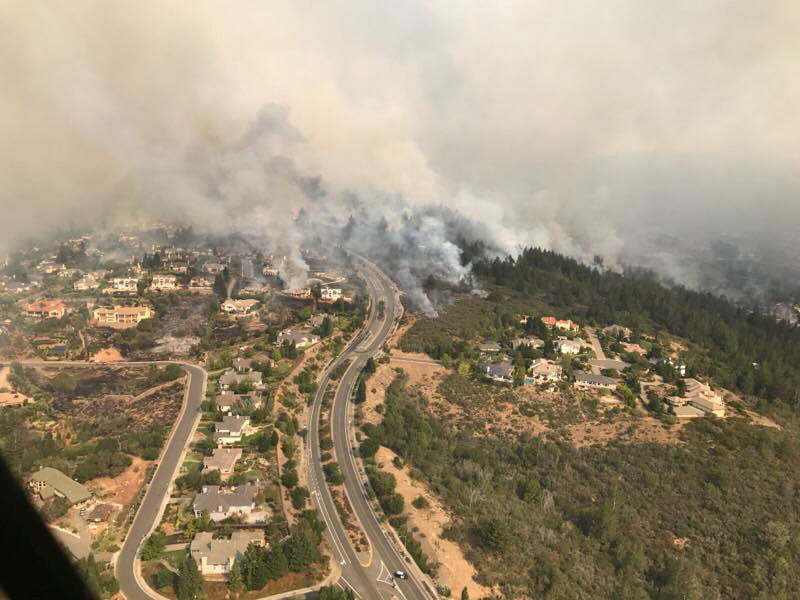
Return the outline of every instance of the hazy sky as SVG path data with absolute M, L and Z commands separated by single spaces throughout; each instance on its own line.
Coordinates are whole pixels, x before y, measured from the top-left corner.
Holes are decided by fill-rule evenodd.
M 722 232 L 748 237 L 795 236 L 800 229 L 800 5 L 794 0 L 645 2 L 641 0 L 486 2 L 113 2 L 0 0 L 0 199 L 9 240 L 21 232 L 145 207 L 146 214 L 189 220 L 200 227 L 288 230 L 292 209 L 304 203 L 303 178 L 318 176 L 330 202 L 353 192 L 378 210 L 390 197 L 411 205 L 443 203 L 488 226 L 506 249 L 531 242 L 583 257 L 600 254 L 610 261 L 635 258 L 652 231 L 702 238 Z

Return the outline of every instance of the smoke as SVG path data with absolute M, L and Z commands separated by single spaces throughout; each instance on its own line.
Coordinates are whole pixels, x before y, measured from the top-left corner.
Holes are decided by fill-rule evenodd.
M 794 73 L 800 50 L 800 15 L 794 2 L 679 1 L 657 7 L 633 0 L 504 3 L 502 7 L 480 2 L 314 3 L 114 2 L 53 0 L 49 2 L 0 4 L 0 131 L 0 204 L 6 249 L 25 237 L 71 227 L 124 225 L 158 218 L 212 233 L 238 232 L 266 240 L 290 286 L 301 287 L 308 268 L 299 249 L 313 235 L 335 245 L 326 226 L 355 218 L 347 244 L 386 263 L 419 305 L 431 309 L 421 283 L 429 273 L 452 283 L 469 281 L 469 270 L 458 261 L 456 240 L 485 238 L 500 252 L 514 253 L 522 245 L 543 246 L 615 269 L 627 264 L 650 266 L 677 282 L 733 294 L 763 292 L 765 269 L 781 279 L 798 263 L 800 124 L 800 81 Z M 711 245 L 717 239 L 736 245 L 739 255 L 719 258 Z

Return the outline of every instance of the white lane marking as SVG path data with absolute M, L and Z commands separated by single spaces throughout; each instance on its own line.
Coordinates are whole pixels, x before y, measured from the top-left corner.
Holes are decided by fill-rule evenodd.
M 320 492 L 315 490 L 316 494 L 317 504 L 322 515 L 326 523 L 326 526 L 331 535 L 335 547 L 341 558 L 340 564 L 347 564 L 347 557 L 343 546 L 332 526 L 332 522 L 326 508 Z
M 362 597 L 358 592 L 353 585 L 349 583 L 345 577 L 340 575 L 340 580 L 344 582 L 353 592 L 356 596 L 360 598 Z

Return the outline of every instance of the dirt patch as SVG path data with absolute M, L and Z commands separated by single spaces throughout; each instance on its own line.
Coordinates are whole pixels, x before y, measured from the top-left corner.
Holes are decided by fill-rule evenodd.
M 659 420 L 649 416 L 634 418 L 626 415 L 620 415 L 618 420 L 611 422 L 590 421 L 570 426 L 567 430 L 573 444 L 577 447 L 582 447 L 606 444 L 610 441 L 621 438 L 628 443 L 681 444 L 678 435 L 685 423 L 679 422 L 670 426 L 665 425 Z
M 413 326 L 416 321 L 416 317 L 412 314 L 405 312 L 398 326 L 395 331 L 389 339 L 388 344 L 390 348 L 396 348 L 407 331 Z M 427 355 L 425 355 L 427 359 Z
M 10 370 L 7 366 L 0 368 L 0 406 L 8 406 L 24 404 L 32 399 L 22 394 L 14 391 L 8 379 L 8 375 L 10 374 Z
M 109 347 L 100 350 L 89 358 L 89 362 L 104 363 L 119 362 L 123 360 L 123 358 L 119 350 L 114 347 Z
M 106 477 L 95 478 L 86 485 L 99 497 L 102 497 L 104 502 L 118 504 L 124 506 L 133 500 L 143 484 L 147 467 L 152 461 L 146 461 L 139 457 L 134 456 L 130 467 L 114 478 Z
M 384 470 L 393 474 L 397 482 L 396 492 L 402 495 L 405 501 L 409 530 L 416 530 L 414 535 L 420 542 L 426 554 L 439 563 L 438 581 L 452 590 L 453 594 L 457 597 L 465 586 L 471 598 L 483 598 L 491 595 L 493 591 L 476 582 L 474 578 L 478 571 L 466 560 L 457 543 L 442 538 L 442 530 L 450 523 L 450 518 L 437 498 L 420 482 L 414 480 L 409 476 L 407 466 L 399 470 L 392 462 L 396 455 L 391 450 L 381 447 L 376 456 L 377 462 L 382 464 Z M 424 509 L 416 509 L 411 503 L 421 495 L 428 501 L 429 507 Z
M 386 390 L 397 375 L 393 367 L 388 364 L 383 364 L 377 368 L 376 372 L 370 377 L 367 383 L 367 400 L 361 406 L 364 422 L 374 424 L 379 424 L 382 420 L 382 414 L 377 411 L 377 407 L 383 404 Z

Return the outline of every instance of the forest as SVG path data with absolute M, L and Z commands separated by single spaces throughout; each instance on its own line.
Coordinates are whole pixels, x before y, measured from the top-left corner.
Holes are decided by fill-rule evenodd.
M 792 598 L 800 587 L 800 515 L 798 511 L 800 440 L 796 432 L 754 426 L 740 419 L 698 419 L 682 429 L 680 445 L 615 443 L 578 449 L 554 436 L 540 438 L 521 433 L 514 442 L 447 428 L 425 412 L 426 398 L 407 389 L 405 376 L 399 375 L 386 392 L 384 422 L 363 427 L 369 438 L 394 450 L 413 467 L 412 474 L 428 484 L 457 516 L 446 534 L 465 548 L 484 585 L 497 585 L 503 597 L 659 599 L 742 598 Z

